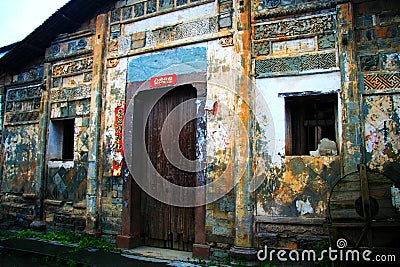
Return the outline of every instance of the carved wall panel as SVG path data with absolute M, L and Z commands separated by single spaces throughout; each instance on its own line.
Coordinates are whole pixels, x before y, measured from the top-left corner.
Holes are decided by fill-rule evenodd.
M 233 37 L 231 36 L 227 36 L 229 37 L 223 37 L 219 39 L 219 43 L 222 47 L 233 46 Z
M 148 15 L 155 14 L 163 12 L 172 11 L 179 7 L 180 8 L 184 8 L 185 6 L 189 6 L 194 5 L 198 3 L 203 3 L 212 2 L 209 0 L 159 0 L 146 0 L 142 1 L 138 0 L 136 1 L 128 1 L 127 5 L 123 7 L 119 7 L 115 9 L 111 12 L 111 23 L 133 19 Z
M 33 68 L 25 72 L 13 76 L 12 82 L 13 84 L 20 83 L 25 83 L 29 82 L 36 81 L 43 79 L 44 69 L 44 67 L 42 66 L 38 66 Z
M 92 33 L 90 31 L 77 39 L 72 39 L 53 44 L 47 52 L 46 56 L 46 60 L 53 60 L 59 58 L 71 57 L 77 55 L 85 53 L 89 53 L 93 50 L 92 37 Z
M 24 122 L 36 122 L 39 118 L 39 113 L 41 97 L 42 90 L 41 88 L 41 84 L 37 84 L 39 85 L 28 86 L 16 88 L 8 89 L 6 96 L 6 106 L 5 123 L 12 123 L 12 124 Z
M 92 69 L 93 61 L 93 57 L 85 57 L 87 58 L 82 58 L 77 60 L 55 64 L 53 67 L 53 77 L 61 76 L 72 75 L 78 74 L 87 71 L 91 71 Z
M 291 37 L 303 35 L 320 34 L 333 31 L 335 28 L 336 22 L 334 13 L 329 13 L 327 14 L 320 14 L 308 17 L 301 18 L 297 19 L 290 19 L 275 21 L 257 25 L 254 28 L 254 39 L 257 40 L 274 38 Z
M 336 40 L 334 34 L 330 34 L 326 35 L 319 35 L 318 38 L 318 49 L 321 50 L 330 49 L 334 49 L 336 45 Z
M 209 18 L 206 18 L 195 21 L 183 23 L 173 26 L 168 26 L 157 30 L 151 31 L 146 31 L 146 40 L 145 42 L 146 46 L 155 46 L 163 43 L 170 42 L 186 38 L 204 35 L 218 32 L 217 24 L 217 20 L 214 16 Z
M 336 54 L 336 39 L 335 35 L 336 27 L 336 13 L 329 11 L 323 13 L 296 18 L 290 18 L 261 23 L 254 26 L 253 47 L 253 55 L 255 58 L 255 72 L 256 76 L 261 77 L 291 74 L 300 74 L 316 72 L 338 70 L 338 64 Z M 275 4 L 280 1 L 276 1 Z
M 366 92 L 371 91 L 382 91 L 390 89 L 400 89 L 400 73 L 392 73 L 388 74 L 366 74 L 362 77 L 364 77 L 364 84 Z
M 6 192 L 21 193 L 35 193 L 36 177 L 38 150 L 37 146 L 39 130 L 38 124 L 28 124 L 26 125 L 8 126 L 4 128 L 3 143 L 3 155 L 2 159 L 3 163 L 3 172 L 2 177 L 1 192 Z
M 287 57 L 271 58 L 260 60 L 255 60 L 256 75 L 261 76 L 283 75 L 286 74 L 300 74 L 306 72 L 316 71 L 321 70 L 329 70 L 337 68 L 337 62 L 336 53 L 317 53 L 319 54 L 314 54 L 298 56 L 294 57 Z
M 345 0 L 288 0 L 252 0 L 252 7 L 254 14 L 255 19 L 259 19 L 276 17 L 294 14 L 312 12 L 325 9 L 334 8 L 337 4 L 342 3 L 347 1 Z
M 270 48 L 270 42 L 257 42 L 259 43 L 254 43 L 254 55 L 257 56 L 264 56 L 269 55 L 271 49 Z
M 90 99 L 85 99 L 81 100 L 60 102 L 56 102 L 51 104 L 51 115 L 50 113 L 51 118 L 61 118 L 70 117 L 81 116 L 85 116 L 90 114 Z
M 80 86 L 69 88 L 53 88 L 50 93 L 50 99 L 52 102 L 65 101 L 70 101 L 87 98 L 90 98 L 91 89 L 91 85 L 80 85 Z

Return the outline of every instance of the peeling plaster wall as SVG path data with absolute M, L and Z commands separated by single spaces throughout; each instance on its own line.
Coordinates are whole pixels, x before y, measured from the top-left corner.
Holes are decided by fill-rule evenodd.
M 368 1 L 354 4 L 355 24 L 355 39 L 357 50 L 357 59 L 360 81 L 359 86 L 362 96 L 360 109 L 363 116 L 363 134 L 364 160 L 369 168 L 386 173 L 392 179 L 399 183 L 400 165 L 400 123 L 399 119 L 400 113 L 399 105 L 400 99 L 400 68 L 399 15 L 400 5 L 395 1 Z
M 94 32 L 93 25 L 94 21 L 90 20 L 82 28 L 73 33 L 58 35 L 46 52 L 46 60 L 51 62 L 51 71 L 49 75 L 49 98 L 47 103 L 49 107 L 48 126 L 46 149 L 46 168 L 47 184 L 44 195 L 43 219 L 48 229 L 66 229 L 82 231 L 86 228 L 86 202 L 89 149 L 89 142 L 91 129 L 90 120 L 90 100 L 92 87 L 93 49 L 93 36 Z M 63 121 L 73 119 L 72 131 L 73 135 L 70 146 L 74 146 L 72 158 L 62 158 L 63 143 L 62 136 L 70 132 L 62 129 Z
M 34 175 L 36 167 L 36 158 L 37 146 L 36 148 L 37 141 L 38 129 L 37 125 L 22 125 L 24 126 L 6 127 L 4 134 L 5 141 L 4 150 L 5 155 L 4 160 L 4 173 L 2 187 L 2 192 L 19 193 L 34 193 L 35 185 L 35 180 Z
M 237 76 L 240 69 L 237 64 L 237 56 L 235 55 L 233 46 L 222 47 L 218 42 L 209 42 L 207 46 L 208 69 L 207 70 L 207 100 L 210 105 L 206 105 L 207 127 L 207 169 L 206 175 L 207 183 L 212 183 L 218 179 L 222 179 L 221 184 L 215 185 L 215 192 L 210 190 L 206 194 L 210 198 L 214 195 L 225 191 L 227 194 L 222 198 L 212 203 L 207 204 L 206 211 L 206 229 L 207 241 L 211 242 L 213 247 L 219 248 L 225 244 L 232 244 L 235 232 L 235 195 L 230 184 L 234 181 L 236 173 L 241 171 L 234 169 L 234 158 L 233 154 L 234 142 L 239 120 L 234 107 L 238 97 L 237 88 Z
M 243 80 L 238 80 L 244 70 L 237 51 L 244 49 L 232 29 L 237 17 L 231 17 L 237 4 L 230 1 L 184 1 L 167 2 L 147 1 L 116 1 L 115 7 L 108 13 L 109 25 L 104 58 L 94 58 L 95 38 L 95 17 L 75 32 L 57 36 L 43 57 L 51 71 L 45 74 L 42 66 L 34 66 L 25 72 L 1 78 L 0 93 L 5 97 L 3 138 L 2 195 L 2 213 L 17 224 L 27 227 L 37 211 L 36 196 L 40 187 L 36 182 L 38 144 L 40 135 L 39 122 L 46 115 L 50 120 L 74 118 L 74 159 L 66 161 L 55 158 L 54 143 L 48 144 L 45 166 L 47 179 L 44 200 L 44 219 L 50 228 L 65 228 L 82 231 L 87 225 L 87 190 L 98 200 L 88 203 L 90 208 L 99 214 L 99 230 L 104 234 L 113 237 L 123 232 L 124 219 L 132 220 L 138 217 L 124 218 L 124 208 L 130 207 L 132 199 L 124 198 L 124 185 L 129 177 L 127 170 L 113 174 L 114 163 L 122 163 L 122 152 L 117 148 L 116 109 L 129 104 L 130 98 L 143 82 L 172 65 L 195 61 L 178 70 L 176 74 L 189 75 L 200 69 L 207 75 L 205 114 L 199 121 L 205 124 L 205 134 L 198 139 L 199 156 L 209 164 L 204 173 L 207 183 L 219 180 L 219 184 L 207 192 L 208 199 L 224 192 L 222 199 L 206 205 L 205 226 L 206 242 L 215 252 L 233 245 L 239 227 L 236 221 L 244 211 L 234 209 L 238 205 L 232 183 L 242 176 L 246 166 L 237 162 L 254 161 L 254 175 L 260 184 L 254 194 L 254 203 L 245 207 L 249 211 L 254 210 L 256 245 L 294 248 L 307 248 L 328 235 L 325 219 L 330 188 L 343 173 L 354 169 L 362 160 L 372 169 L 382 171 L 399 182 L 400 69 L 398 27 L 400 22 L 398 1 L 354 1 L 354 12 L 341 0 L 313 0 L 252 1 L 252 72 L 248 79 L 255 86 L 254 95 L 241 97 Z M 338 156 L 295 156 L 285 155 L 287 125 L 285 116 L 285 97 L 293 95 L 307 95 L 337 93 L 336 129 Z M 97 145 L 91 142 L 91 110 L 101 111 L 99 178 L 87 183 L 89 148 Z M 253 128 L 246 132 L 242 129 L 243 100 L 247 102 L 254 123 Z M 93 106 L 93 72 L 98 85 L 102 84 L 102 107 Z M 49 114 L 41 114 L 42 85 L 44 75 L 47 80 Z M 239 143 L 247 133 L 253 143 Z M 241 152 L 252 150 L 252 159 L 247 159 Z M 93 65 L 102 66 L 104 61 L 104 70 L 93 70 Z
M 13 225 L 27 227 L 32 221 L 37 208 L 35 205 L 36 189 L 40 186 L 36 178 L 36 173 L 39 163 L 37 159 L 39 126 L 38 124 L 40 103 L 42 94 L 41 83 L 43 76 L 43 65 L 30 67 L 27 71 L 12 76 L 4 77 L 5 100 L 5 104 L 2 136 L 3 140 L 2 155 L 2 163 L 1 200 L 2 214 L 9 224 Z
M 263 183 L 257 188 L 255 206 L 256 234 L 259 246 L 266 245 L 276 247 L 305 248 L 313 242 L 327 236 L 328 232 L 323 223 L 326 216 L 329 193 L 333 185 L 341 175 L 340 156 L 312 156 L 306 155 L 296 156 L 284 155 L 288 144 L 288 122 L 284 98 L 291 96 L 319 95 L 337 93 L 337 108 L 335 117 L 340 118 L 342 112 L 341 83 L 336 36 L 337 29 L 336 20 L 335 1 L 306 1 L 312 3 L 306 4 L 301 1 L 253 1 L 256 19 L 254 23 L 253 42 L 254 47 L 253 56 L 257 102 L 256 106 L 257 140 L 255 151 L 257 166 L 262 166 L 256 168 L 257 178 Z M 340 150 L 342 139 L 341 123 L 338 119 L 336 125 L 337 146 Z M 302 13 L 306 10 L 311 11 L 306 15 Z
M 103 160 L 101 190 L 101 209 L 100 226 L 104 234 L 115 235 L 121 234 L 122 218 L 122 213 L 123 205 L 129 208 L 132 204 L 130 199 L 123 198 L 123 183 L 131 178 L 127 169 L 123 169 L 120 175 L 113 175 L 113 162 L 117 161 L 122 163 L 115 146 L 116 134 L 115 122 L 116 124 L 115 109 L 122 104 L 126 108 L 130 103 L 131 99 L 126 97 L 125 93 L 127 83 L 133 80 L 142 82 L 147 79 L 148 72 L 151 68 L 144 71 L 139 69 L 146 68 L 146 61 L 136 66 L 129 65 L 135 58 L 140 61 L 141 57 L 146 58 L 146 55 L 135 57 L 126 57 L 126 54 L 147 45 L 145 39 L 145 32 L 153 29 L 175 24 L 193 18 L 193 9 L 185 9 L 180 12 L 172 12 L 156 16 L 148 17 L 143 13 L 144 19 L 136 20 L 134 19 L 142 16 L 139 10 L 142 6 L 117 2 L 114 9 L 111 13 L 110 19 L 111 23 L 107 52 L 106 77 L 107 82 L 103 104 L 104 108 L 102 141 L 103 143 L 103 150 L 102 154 Z M 194 7 L 202 17 L 210 7 L 204 9 L 205 5 Z M 137 71 L 147 77 L 140 78 Z M 145 13 L 150 11 L 143 10 Z
M 115 125 L 116 121 L 115 114 L 115 109 L 120 105 L 129 105 L 129 102 L 125 103 L 125 95 L 126 81 L 128 66 L 128 58 L 120 58 L 116 64 L 108 65 L 106 70 L 108 82 L 106 86 L 105 95 L 103 103 L 104 107 L 104 131 L 102 135 L 103 149 L 102 157 L 103 157 L 102 177 L 101 200 L 101 216 L 100 221 L 102 232 L 106 234 L 116 235 L 121 233 L 122 215 L 121 216 L 123 202 L 122 193 L 122 185 L 125 172 L 118 176 L 113 176 L 112 167 L 114 160 L 119 160 L 115 145 L 116 131 Z
M 126 74 L 127 90 L 126 106 L 131 99 L 143 81 L 148 81 L 152 76 L 159 75 L 167 68 L 176 64 L 185 63 L 187 66 L 182 66 L 177 69 L 167 70 L 166 73 L 172 72 L 178 75 L 189 75 L 193 72 L 207 72 L 207 99 L 211 99 L 219 107 L 215 112 L 207 111 L 206 118 L 201 118 L 200 121 L 207 121 L 207 135 L 205 140 L 198 140 L 198 152 L 202 153 L 205 146 L 206 154 L 211 167 L 206 170 L 206 180 L 210 182 L 224 172 L 227 164 L 232 160 L 230 157 L 232 144 L 229 140 L 232 130 L 227 123 L 233 115 L 232 109 L 235 98 L 234 91 L 235 59 L 231 34 L 227 31 L 219 38 L 214 37 L 218 34 L 218 28 L 229 28 L 230 13 L 225 23 L 221 20 L 218 25 L 217 9 L 219 6 L 213 1 L 202 1 L 206 4 L 186 2 L 194 7 L 169 12 L 161 12 L 158 16 L 143 15 L 143 20 L 137 20 L 142 16 L 135 13 L 136 6 L 130 4 L 119 6 L 111 14 L 110 42 L 108 49 L 108 77 L 109 81 L 107 98 L 111 103 L 106 105 L 106 110 L 112 112 L 112 105 L 115 96 L 115 104 L 122 95 L 117 93 L 119 87 L 112 84 L 119 79 L 118 83 L 124 83 Z M 206 224 L 207 238 L 218 243 L 233 243 L 234 215 L 234 196 L 232 191 L 228 196 L 215 203 L 207 205 Z M 107 159 L 104 165 L 104 176 L 109 175 L 111 161 L 113 132 L 113 119 L 106 116 L 105 131 L 105 146 L 104 155 Z M 122 203 L 128 207 L 132 204 L 129 199 L 124 199 Z M 103 187 L 103 194 L 111 195 Z M 225 8 L 228 12 L 231 7 L 229 3 Z M 207 42 L 207 37 L 215 40 Z M 128 69 L 128 73 L 124 73 L 124 67 Z M 106 210 L 103 203 L 103 215 Z M 234 171 L 228 170 L 232 176 Z M 206 156 L 201 153 L 200 158 Z M 127 55 L 128 62 L 124 61 Z

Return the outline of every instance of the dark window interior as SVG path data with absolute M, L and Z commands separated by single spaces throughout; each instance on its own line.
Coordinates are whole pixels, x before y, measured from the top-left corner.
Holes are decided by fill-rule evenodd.
M 65 160 L 73 160 L 74 146 L 74 119 L 73 119 L 62 120 L 63 124 L 63 138 L 62 155 L 62 159 Z
M 319 142 L 324 137 L 336 142 L 336 121 L 337 99 L 337 94 L 327 94 L 325 95 L 293 96 L 285 98 L 286 118 L 287 127 L 286 128 L 286 155 L 309 155 L 309 152 L 317 150 Z
M 74 119 L 61 119 L 59 120 L 52 120 L 51 123 L 49 141 L 49 159 L 54 160 L 73 160 L 74 150 Z

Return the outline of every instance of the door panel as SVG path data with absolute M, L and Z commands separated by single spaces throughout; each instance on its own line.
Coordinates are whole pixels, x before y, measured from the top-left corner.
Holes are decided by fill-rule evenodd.
M 194 240 L 194 208 L 182 208 L 172 206 L 162 203 L 143 192 L 141 194 L 142 203 L 141 208 L 143 228 L 145 240 L 145 245 L 184 250 L 190 251 Z M 188 187 L 196 185 L 196 173 L 181 170 L 170 163 L 164 153 L 161 143 L 161 131 L 165 120 L 169 113 L 179 104 L 196 97 L 196 90 L 191 86 L 185 85 L 174 88 L 167 93 L 154 105 L 146 122 L 145 137 L 147 154 L 151 163 L 160 175 L 172 183 L 179 185 Z M 174 136 L 170 135 L 166 136 L 166 143 L 171 143 L 174 139 L 179 138 L 179 144 L 182 154 L 190 160 L 194 160 L 196 156 L 196 121 L 192 120 L 184 126 L 178 136 Z M 196 110 L 196 106 L 185 103 L 182 112 L 189 114 L 195 114 Z M 176 123 L 183 120 L 183 114 L 175 113 L 172 119 Z M 152 179 L 148 166 L 144 166 L 147 179 Z M 158 188 L 158 184 L 154 183 L 151 185 Z

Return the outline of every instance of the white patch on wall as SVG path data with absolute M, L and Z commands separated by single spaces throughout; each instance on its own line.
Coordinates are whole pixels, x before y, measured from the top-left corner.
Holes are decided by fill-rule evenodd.
M 296 53 L 296 54 L 315 51 L 316 49 L 316 45 L 315 38 L 306 38 L 304 39 L 291 40 L 287 41 L 275 42 L 272 43 L 272 51 L 273 55 L 285 55 L 289 53 Z
M 64 167 L 66 169 L 70 169 L 74 167 L 74 161 L 48 161 L 48 168 L 59 168 Z
M 308 196 L 306 201 L 298 200 L 296 202 L 296 207 L 298 211 L 301 215 L 310 214 L 314 213 L 314 209 L 312 207 L 310 202 Z

